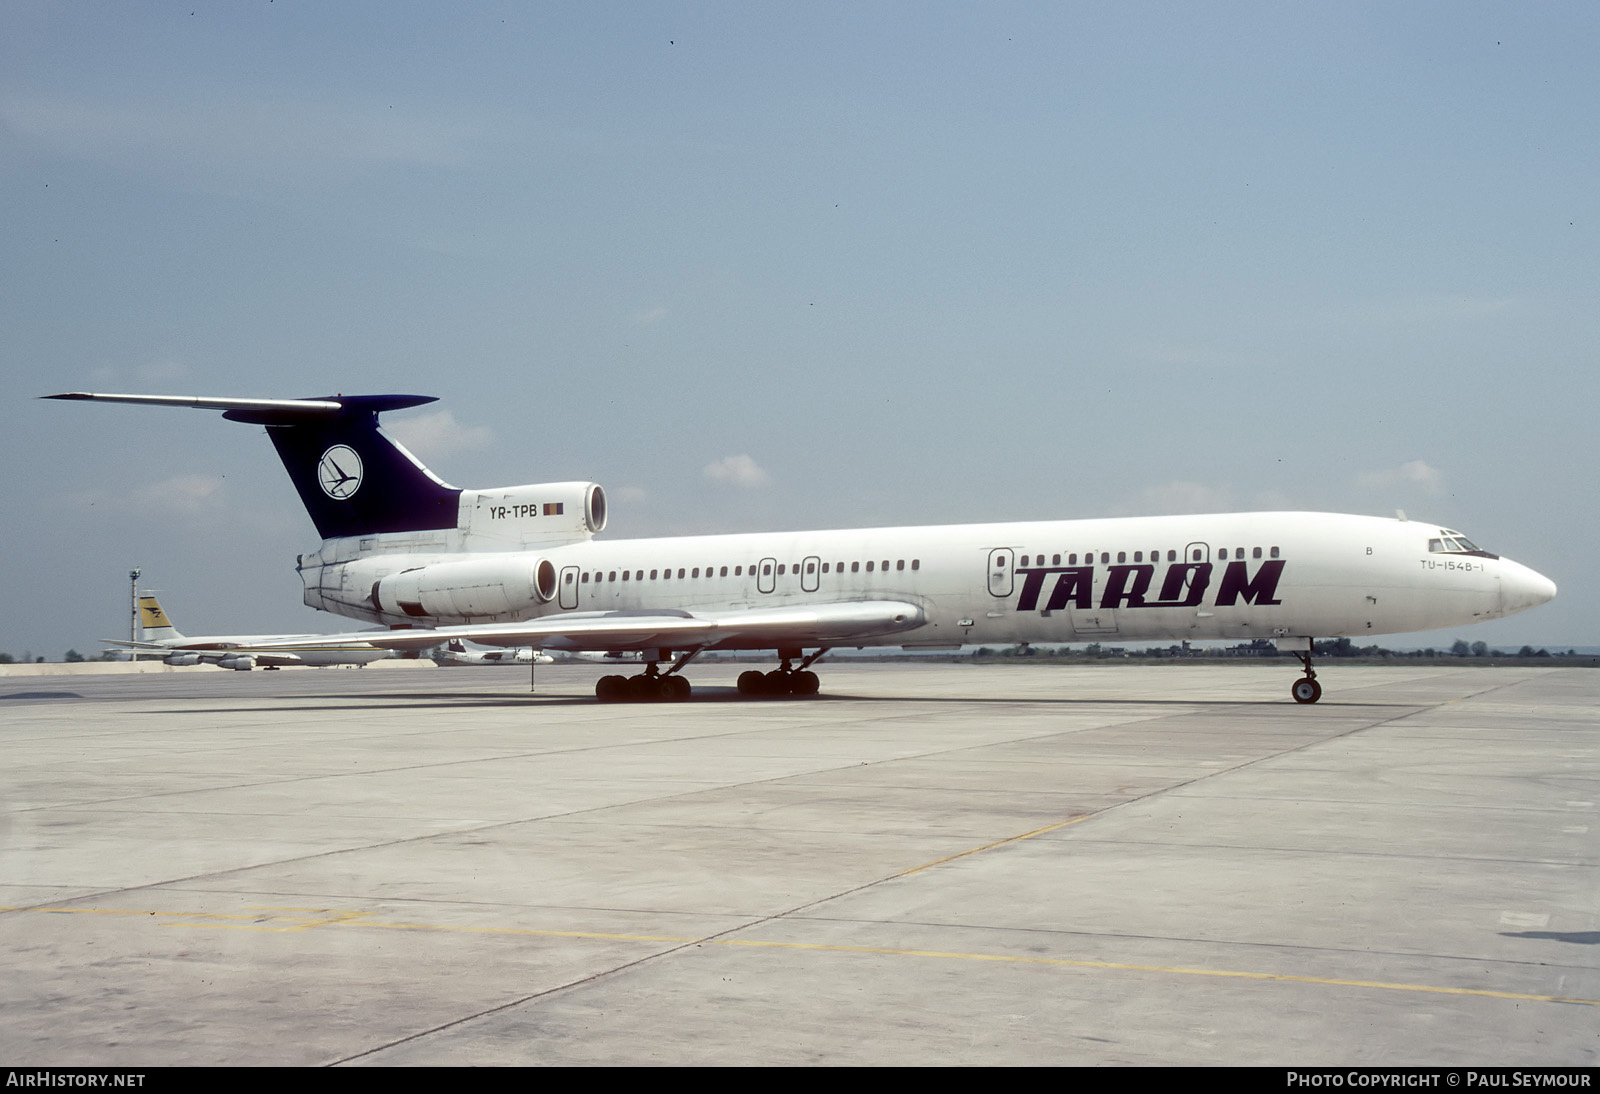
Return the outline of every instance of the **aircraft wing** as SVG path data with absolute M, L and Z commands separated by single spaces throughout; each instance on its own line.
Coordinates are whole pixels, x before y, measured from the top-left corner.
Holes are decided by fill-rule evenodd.
M 360 652 L 364 650 L 388 649 L 393 647 L 375 645 L 367 638 L 357 639 L 351 635 L 313 636 L 309 635 L 252 641 L 247 637 L 219 639 L 196 638 L 155 642 L 102 639 L 102 644 L 145 652 L 214 653 L 223 655 L 239 652 L 249 652 L 269 649 L 328 652 Z M 372 636 L 375 632 L 367 631 L 362 634 Z
M 825 646 L 916 629 L 926 621 L 922 608 L 912 603 L 895 601 L 864 601 L 821 605 L 798 605 L 692 613 L 676 610 L 569 613 L 520 622 L 315 636 L 240 646 L 244 652 L 292 651 L 333 644 L 360 642 L 387 649 L 422 650 L 457 638 L 493 646 L 530 646 L 567 651 L 602 651 L 656 649 L 763 649 L 784 646 Z

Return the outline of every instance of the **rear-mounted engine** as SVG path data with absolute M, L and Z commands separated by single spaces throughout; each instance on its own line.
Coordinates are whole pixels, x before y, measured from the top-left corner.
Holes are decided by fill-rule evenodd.
M 371 606 L 386 615 L 430 625 L 507 617 L 514 618 L 554 598 L 557 590 L 557 570 L 549 560 L 526 554 L 516 554 L 466 561 L 437 563 L 389 575 L 372 585 Z

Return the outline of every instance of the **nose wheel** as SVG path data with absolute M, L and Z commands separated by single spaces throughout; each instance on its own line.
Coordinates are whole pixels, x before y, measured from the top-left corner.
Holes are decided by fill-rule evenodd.
M 1296 702 L 1302 704 L 1314 704 L 1322 697 L 1322 688 L 1311 665 L 1311 650 L 1296 653 L 1302 661 L 1304 668 L 1304 677 L 1295 681 L 1291 688 L 1291 695 Z

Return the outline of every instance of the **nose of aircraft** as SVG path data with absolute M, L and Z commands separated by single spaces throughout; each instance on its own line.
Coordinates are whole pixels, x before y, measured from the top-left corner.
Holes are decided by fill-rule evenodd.
M 1506 564 L 1501 575 L 1501 593 L 1505 613 L 1510 614 L 1540 605 L 1554 598 L 1557 591 L 1556 585 L 1549 579 L 1530 568 L 1506 559 Z

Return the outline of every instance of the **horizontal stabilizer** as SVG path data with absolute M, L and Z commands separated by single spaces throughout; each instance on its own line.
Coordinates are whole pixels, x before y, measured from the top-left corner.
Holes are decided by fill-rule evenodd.
M 411 395 L 334 396 L 291 400 L 230 397 L 157 395 L 70 392 L 41 396 L 46 399 L 108 402 L 225 411 L 224 416 L 232 420 L 258 424 L 289 423 L 340 412 L 376 413 L 412 407 L 436 401 L 436 397 Z

